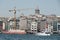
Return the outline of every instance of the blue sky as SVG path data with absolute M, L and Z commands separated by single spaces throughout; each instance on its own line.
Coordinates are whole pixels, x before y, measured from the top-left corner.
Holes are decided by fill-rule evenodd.
M 35 8 L 32 10 L 27 10 L 23 11 L 21 10 L 19 13 L 17 10 L 17 14 L 15 15 L 20 16 L 21 13 L 24 13 L 25 15 L 34 14 L 34 9 L 38 7 L 37 6 L 39 7 L 40 11 L 41 14 L 50 15 L 51 14 L 55 14 L 59 16 L 60 16 L 60 0 L 0 0 L 0 16 L 5 16 L 5 17 L 9 16 L 13 16 L 13 12 L 11 12 L 11 13 L 7 10 L 12 9 L 16 6 L 17 9 L 21 9 L 24 8 L 22 9 L 28 8 Z

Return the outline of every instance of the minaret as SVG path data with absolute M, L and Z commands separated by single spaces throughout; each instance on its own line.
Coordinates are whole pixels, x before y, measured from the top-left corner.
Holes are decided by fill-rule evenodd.
M 40 14 L 40 11 L 38 6 L 35 10 L 35 14 Z

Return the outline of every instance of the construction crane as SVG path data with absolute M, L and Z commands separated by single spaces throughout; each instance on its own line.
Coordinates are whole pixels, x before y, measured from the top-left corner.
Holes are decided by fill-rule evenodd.
M 14 22 L 13 29 L 16 29 L 16 11 L 27 10 L 32 10 L 34 8 L 32 8 L 20 9 L 16 10 L 16 6 L 13 10 L 9 10 L 9 12 L 14 12 Z
M 9 12 L 14 12 L 14 22 L 13 29 L 16 29 L 16 8 L 12 9 L 14 10 L 9 10 Z

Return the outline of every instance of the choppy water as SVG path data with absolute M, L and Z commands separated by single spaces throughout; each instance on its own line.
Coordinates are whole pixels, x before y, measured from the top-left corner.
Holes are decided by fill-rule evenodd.
M 60 40 L 60 35 L 56 35 L 46 36 L 38 36 L 31 34 L 20 35 L 16 34 L 0 34 L 0 40 Z

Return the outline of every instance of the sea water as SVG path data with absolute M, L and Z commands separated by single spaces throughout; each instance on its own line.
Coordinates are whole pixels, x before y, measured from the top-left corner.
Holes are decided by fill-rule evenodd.
M 0 34 L 0 40 L 60 40 L 60 35 L 56 34 L 49 36 L 39 36 L 32 34 L 26 34 L 22 35 L 18 34 Z

